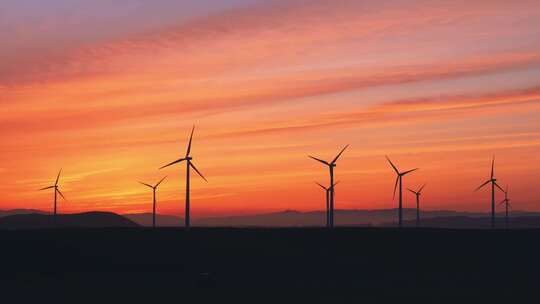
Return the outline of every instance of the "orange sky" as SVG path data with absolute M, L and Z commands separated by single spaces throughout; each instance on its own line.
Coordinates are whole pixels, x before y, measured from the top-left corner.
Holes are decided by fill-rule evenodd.
M 327 182 L 327 169 L 306 157 L 310 154 L 330 160 L 346 143 L 351 145 L 337 166 L 336 208 L 395 208 L 392 198 L 394 175 L 383 155 L 388 154 L 401 169 L 421 168 L 405 178 L 405 186 L 416 187 L 427 181 L 423 208 L 489 211 L 489 190 L 472 191 L 489 176 L 491 156 L 496 155 L 496 175 L 503 186 L 509 183 L 514 209 L 539 211 L 540 142 L 540 6 L 538 1 L 337 1 L 268 1 L 246 0 L 224 1 L 218 5 L 202 0 L 199 5 L 163 0 L 135 4 L 127 8 L 105 1 L 75 5 L 78 1 L 51 0 L 47 7 L 37 0 L 32 7 L 10 2 L 0 14 L 0 106 L 1 209 L 20 208 L 52 209 L 52 193 L 34 191 L 52 183 L 62 167 L 61 189 L 69 201 L 59 203 L 60 212 L 103 210 L 125 213 L 151 211 L 151 192 L 136 182 L 154 183 L 168 175 L 158 194 L 158 213 L 183 215 L 185 166 L 156 169 L 184 155 L 191 125 L 197 125 L 192 149 L 195 163 L 210 182 L 192 178 L 192 216 L 257 213 L 287 209 L 312 210 L 324 208 L 323 194 L 313 181 Z M 405 206 L 413 207 L 413 196 L 405 195 Z

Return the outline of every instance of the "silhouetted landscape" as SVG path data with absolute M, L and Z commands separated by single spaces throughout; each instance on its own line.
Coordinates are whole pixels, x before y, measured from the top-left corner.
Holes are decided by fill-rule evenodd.
M 113 213 L 105 212 L 85 212 L 87 213 L 57 215 L 56 218 L 47 214 L 17 214 L 0 217 L 0 229 L 6 229 L 10 230 L 19 229 L 33 229 L 56 228 L 94 228 L 98 227 L 102 228 L 107 227 L 137 227 L 139 225 L 125 217 Z
M 2 134 L 0 157 L 0 302 L 9 303 L 190 303 L 190 290 L 197 296 L 195 304 L 210 294 L 217 304 L 230 302 L 221 290 L 239 290 L 230 303 L 255 290 L 249 302 L 294 303 L 377 303 L 389 296 L 394 304 L 417 303 L 419 298 L 429 298 L 428 303 L 488 303 L 508 297 L 507 303 L 536 303 L 537 294 L 523 302 L 516 297 L 527 291 L 537 292 L 540 267 L 540 213 L 538 180 L 540 176 L 540 1 L 251 0 L 162 0 L 158 1 L 0 0 L 0 127 Z M 279 292 L 307 288 L 294 297 Z M 26 296 L 38 297 L 38 301 L 24 301 Z M 332 293 L 328 301 L 318 293 Z
M 317 228 L 325 226 L 325 211 L 302 212 L 291 210 L 286 211 L 251 215 L 199 218 L 193 220 L 193 225 L 198 227 L 249 228 L 289 228 L 294 227 Z M 89 212 L 78 214 L 59 215 L 59 227 L 131 227 L 135 226 L 152 227 L 152 213 L 125 214 L 121 215 L 105 212 Z M 477 212 L 466 212 L 442 210 L 438 211 L 423 211 L 422 228 L 477 229 L 490 229 L 489 214 Z M 342 227 L 396 227 L 396 209 L 380 209 L 378 210 L 335 210 L 335 223 Z M 0 211 L 0 229 L 14 229 L 51 228 L 55 226 L 51 216 L 42 211 L 29 209 L 12 210 Z M 513 215 L 510 219 L 510 228 L 540 228 L 540 212 L 513 211 Z M 171 215 L 163 215 L 157 214 L 156 219 L 157 227 L 184 227 L 184 218 Z M 403 210 L 405 227 L 412 227 L 416 226 L 415 218 L 416 210 L 407 208 Z M 504 228 L 504 213 L 497 213 L 497 227 Z
M 183 226 L 183 218 L 178 217 L 170 215 L 163 215 L 157 214 L 156 217 L 157 226 L 164 227 L 176 227 Z M 136 214 L 124 214 L 123 216 L 139 225 L 147 227 L 152 227 L 152 213 L 138 213 Z
M 9 210 L 0 210 L 0 217 L 3 217 L 11 215 L 30 214 L 49 214 L 49 213 L 44 211 L 33 209 L 13 209 Z
M 491 218 L 487 217 L 450 216 L 440 216 L 442 217 L 437 217 L 425 219 L 422 223 L 422 227 L 456 229 L 487 229 L 491 228 Z M 540 228 L 540 216 L 515 216 L 509 220 L 510 229 L 521 229 Z M 505 221 L 501 216 L 498 221 L 495 222 L 495 227 L 501 229 L 505 229 Z M 404 226 L 415 227 L 415 221 L 406 221 Z M 391 226 L 390 224 L 385 226 Z
M 307 227 L 323 227 L 325 219 L 324 211 L 302 212 L 291 210 L 286 211 L 252 215 L 215 217 L 195 219 L 192 224 L 201 227 Z M 440 211 L 423 211 L 423 227 L 442 228 L 490 228 L 489 223 L 485 224 L 485 219 L 489 217 L 488 213 L 449 211 L 442 210 Z M 377 210 L 335 210 L 336 217 L 335 221 L 338 226 L 357 227 L 378 226 L 383 227 L 396 226 L 395 221 L 397 210 L 393 209 L 381 209 Z M 515 211 L 511 223 L 517 228 L 540 228 L 540 213 L 535 212 Z M 183 218 L 169 215 L 158 215 L 158 224 L 165 227 L 175 227 L 183 225 Z M 151 226 L 151 213 L 145 214 L 127 214 L 126 217 L 142 226 Z M 414 217 L 416 213 L 416 209 L 404 209 L 404 226 L 411 227 L 415 226 Z M 501 212 L 498 216 L 500 225 L 504 224 L 503 216 Z
M 337 228 L 325 228 L 325 211 L 309 212 L 287 211 L 256 215 L 197 219 L 189 230 L 185 229 L 181 218 L 168 215 L 157 216 L 158 228 L 152 228 L 152 213 L 121 215 L 105 212 L 93 212 L 52 216 L 40 210 L 4 210 L 0 219 L 0 239 L 3 261 L 10 261 L 0 271 L 0 285 L 11 291 L 30 288 L 38 294 L 60 285 L 65 291 L 60 298 L 85 293 L 89 286 L 96 292 L 121 295 L 123 300 L 136 299 L 140 294 L 153 295 L 162 298 L 173 296 L 181 289 L 317 288 L 351 290 L 343 295 L 374 299 L 401 296 L 430 299 L 481 295 L 494 288 L 502 296 L 512 295 L 520 290 L 532 288 L 540 268 L 540 248 L 532 241 L 540 235 L 540 217 L 536 213 L 518 212 L 511 220 L 511 230 L 504 229 L 504 222 L 499 213 L 496 229 L 491 229 L 489 214 L 463 212 L 441 211 L 426 211 L 422 228 L 415 228 L 415 209 L 404 209 L 404 228 L 395 228 L 396 210 L 335 210 Z M 505 266 L 504 261 L 512 261 L 511 267 Z M 307 299 L 316 295 L 308 294 L 301 297 Z M 511 276 L 510 282 L 500 279 Z M 296 223 L 296 228 L 284 227 Z M 200 225 L 217 226 L 212 228 Z
M 471 295 L 481 295 L 486 291 L 495 289 L 502 295 L 534 286 L 540 266 L 538 259 L 540 249 L 531 240 L 539 238 L 540 230 L 463 230 L 396 228 L 336 228 L 332 230 L 321 228 L 246 229 L 218 228 L 191 228 L 188 232 L 182 228 L 125 228 L 103 229 L 51 229 L 27 231 L 0 231 L 3 261 L 11 261 L 2 267 L 0 283 L 4 288 L 24 287 L 39 293 L 61 285 L 65 295 L 70 292 L 83 292 L 90 286 L 94 290 L 118 293 L 129 299 L 141 293 L 155 294 L 158 298 L 174 295 L 180 289 L 203 288 L 296 288 L 300 287 L 323 288 L 352 288 L 358 298 L 370 296 L 382 297 L 391 296 L 440 297 Z M 511 266 L 505 265 L 504 261 L 511 261 Z

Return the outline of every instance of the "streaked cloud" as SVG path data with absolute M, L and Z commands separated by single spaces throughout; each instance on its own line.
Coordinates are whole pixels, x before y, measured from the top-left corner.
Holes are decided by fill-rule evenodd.
M 194 180 L 195 212 L 227 213 L 287 209 L 314 210 L 319 195 L 310 188 L 313 179 L 324 180 L 324 173 L 306 159 L 306 154 L 331 155 L 346 142 L 353 145 L 338 172 L 350 181 L 341 186 L 343 207 L 386 207 L 391 205 L 384 191 L 389 174 L 381 155 L 391 153 L 406 164 L 420 164 L 424 170 L 410 180 L 411 184 L 432 178 L 435 183 L 457 178 L 455 191 L 468 188 L 473 176 L 483 174 L 479 161 L 496 153 L 501 159 L 501 179 L 515 180 L 517 199 L 525 202 L 524 208 L 534 208 L 536 189 L 522 177 L 534 177 L 539 165 L 526 166 L 539 152 L 540 89 L 537 82 L 540 72 L 540 7 L 536 1 L 352 1 L 266 1 L 246 0 L 224 1 L 179 1 L 134 2 L 126 7 L 110 1 L 74 4 L 53 0 L 46 7 L 24 10 L 17 1 L 7 4 L 8 19 L 0 12 L 0 36 L 9 46 L 0 50 L 0 128 L 2 135 L 0 158 L 9 160 L 0 171 L 13 178 L 4 188 L 10 205 L 26 204 L 45 209 L 47 196 L 27 190 L 50 179 L 60 167 L 66 168 L 65 183 L 72 203 L 62 207 L 68 212 L 95 209 L 127 212 L 144 209 L 148 196 L 135 182 L 142 179 L 154 180 L 166 174 L 171 176 L 162 190 L 164 213 L 181 211 L 182 181 L 177 168 L 162 173 L 156 168 L 184 151 L 190 125 L 197 124 L 195 148 L 199 168 L 213 180 L 209 185 Z M 432 209 L 456 201 L 451 190 L 443 189 L 432 196 Z M 462 176 L 434 173 L 452 168 L 463 169 Z M 466 199 L 477 200 L 476 194 L 467 194 Z M 368 183 L 373 185 L 366 189 L 355 186 Z M 98 30 L 110 26 L 110 33 Z

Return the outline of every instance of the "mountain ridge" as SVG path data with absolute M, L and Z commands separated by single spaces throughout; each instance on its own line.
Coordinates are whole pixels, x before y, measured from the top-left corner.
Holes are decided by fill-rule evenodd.
M 94 212 L 88 212 L 72 214 L 60 214 L 55 217 L 49 214 L 40 214 L 36 213 L 28 214 L 17 214 L 5 216 L 0 218 L 0 229 L 6 229 L 10 230 L 17 229 L 35 229 L 58 228 L 92 228 L 123 227 L 139 227 L 140 225 L 120 215 L 109 212 Z
M 325 211 L 307 211 L 286 210 L 274 212 L 248 215 L 217 216 L 193 219 L 192 221 L 194 226 L 226 227 L 317 227 L 324 226 L 325 216 Z M 398 209 L 335 209 L 336 225 L 347 226 L 389 226 L 396 222 Z M 488 218 L 490 213 L 445 210 L 436 210 L 432 211 L 422 211 L 422 220 L 441 217 Z M 170 224 L 163 226 L 175 227 L 179 227 L 183 226 L 183 218 L 172 215 L 166 216 Z M 403 209 L 405 221 L 415 221 L 416 210 L 412 208 Z M 511 216 L 515 217 L 540 216 L 540 212 L 514 211 Z M 151 213 L 147 213 L 149 217 L 144 221 L 138 221 L 133 217 L 130 218 L 143 226 L 149 226 L 151 222 Z M 161 220 L 162 215 L 156 215 L 158 226 Z M 503 217 L 504 213 L 497 213 L 497 217 Z
M 325 225 L 325 211 L 308 211 L 284 210 L 280 211 L 248 215 L 219 216 L 202 218 L 196 218 L 192 220 L 194 226 L 207 227 L 320 227 Z M 336 209 L 336 226 L 356 226 L 360 227 L 371 226 L 389 227 L 396 224 L 398 209 Z M 473 227 L 484 227 L 483 222 L 489 217 L 489 213 L 446 210 L 425 210 L 421 215 L 423 226 L 448 228 Z M 111 224 L 109 220 L 113 217 L 119 217 L 116 222 L 124 222 L 120 217 L 139 226 L 148 227 L 152 226 L 152 213 L 119 214 L 107 212 L 87 212 L 74 214 L 60 214 L 59 218 L 67 218 L 70 227 L 78 227 L 77 223 L 68 218 L 84 214 L 107 214 L 101 223 L 85 223 L 90 227 L 98 227 Z M 11 228 L 4 224 L 6 217 L 16 216 L 41 215 L 33 221 L 37 223 L 27 222 L 27 226 L 32 226 L 46 227 L 43 218 L 50 217 L 50 213 L 32 209 L 0 210 L 0 228 Z M 513 211 L 511 215 L 512 222 L 520 221 L 524 227 L 540 227 L 540 223 L 530 219 L 536 217 L 540 218 L 540 212 Z M 156 214 L 157 227 L 184 227 L 184 217 L 172 215 Z M 407 208 L 403 210 L 406 226 L 415 226 L 416 209 Z M 28 221 L 23 219 L 19 220 L 8 219 L 15 229 L 22 226 L 16 221 Z M 504 213 L 497 213 L 498 223 L 504 223 L 503 217 Z

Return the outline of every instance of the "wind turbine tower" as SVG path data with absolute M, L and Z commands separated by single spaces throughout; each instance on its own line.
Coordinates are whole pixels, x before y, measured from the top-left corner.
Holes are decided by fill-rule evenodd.
M 497 184 L 497 180 L 494 176 L 494 162 L 495 158 L 493 156 L 492 162 L 490 179 L 486 181 L 475 190 L 476 191 L 477 191 L 486 185 L 491 183 L 491 226 L 494 230 L 495 226 L 495 186 L 503 192 L 505 191 Z
M 504 200 L 499 203 L 499 205 L 505 204 L 505 228 L 508 229 L 509 227 L 509 210 L 511 207 L 510 200 L 508 197 L 508 186 L 506 186 L 506 188 L 504 192 L 505 196 Z
M 186 186 L 185 209 L 185 226 L 188 230 L 190 226 L 190 169 L 193 169 L 201 178 L 207 182 L 207 180 L 194 165 L 192 156 L 190 155 L 193 136 L 194 131 L 195 127 L 193 126 L 189 140 L 187 151 L 184 157 L 174 161 L 160 168 L 161 169 L 172 165 L 181 162 L 186 161 Z
M 403 221 L 402 200 L 402 177 L 414 171 L 418 170 L 418 168 L 402 172 L 400 172 L 397 168 L 391 161 L 387 155 L 386 158 L 394 170 L 396 174 L 396 178 L 393 195 L 393 199 L 395 199 L 395 195 L 398 184 L 399 184 L 399 201 L 398 222 L 398 227 L 401 228 L 402 226 Z
M 316 184 L 320 186 L 324 191 L 325 189 L 326 199 L 326 227 L 329 228 L 330 221 L 329 206 L 330 193 L 332 189 L 332 187 L 326 187 L 321 184 L 316 182 Z M 335 187 L 338 183 L 339 185 L 339 181 L 332 186 Z
M 327 166 L 328 166 L 330 175 L 330 185 L 334 185 L 334 168 L 335 170 L 337 160 L 339 159 L 343 152 L 347 149 L 349 145 L 346 145 L 339 153 L 331 162 L 328 162 L 318 158 L 312 156 L 308 156 L 311 158 Z M 329 223 L 330 223 L 329 227 L 332 228 L 334 227 L 334 204 L 335 192 L 334 187 L 330 187 L 329 213 Z
M 152 189 L 153 191 L 153 204 L 152 223 L 152 227 L 155 228 L 156 226 L 156 191 L 158 187 L 163 181 L 166 177 L 165 175 L 165 177 L 158 182 L 158 183 L 153 186 L 143 182 L 139 182 L 139 183 L 148 187 Z
M 57 215 L 57 194 L 59 194 L 63 199 L 67 201 L 66 199 L 59 189 L 59 184 L 58 186 L 59 180 L 59 179 L 62 169 L 60 169 L 55 182 L 54 185 L 50 186 L 40 189 L 38 190 L 40 191 L 54 188 L 54 203 L 53 214 L 55 219 Z
M 416 227 L 419 227 L 420 225 L 420 197 L 422 193 L 422 191 L 426 184 L 423 185 L 423 186 L 416 191 L 412 190 L 413 189 L 408 189 L 411 193 L 415 194 L 416 198 Z

